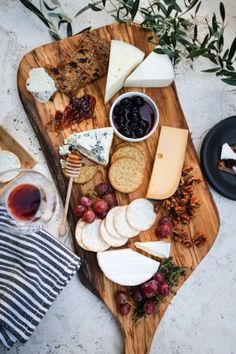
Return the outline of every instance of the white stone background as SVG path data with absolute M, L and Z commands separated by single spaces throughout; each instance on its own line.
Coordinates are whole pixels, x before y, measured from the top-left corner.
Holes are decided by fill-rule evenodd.
M 236 353 L 236 244 L 236 203 L 224 198 L 212 191 L 221 219 L 221 229 L 213 247 L 197 269 L 180 290 L 168 308 L 155 336 L 151 350 L 151 354 L 231 354 Z M 0 354 L 65 354 L 69 353 L 110 354 L 122 353 L 123 345 L 121 333 L 115 320 L 103 304 L 82 285 L 76 275 L 63 291 L 26 344 L 16 344 L 9 352 L 0 346 Z M 18 65 L 23 55 L 35 47 L 52 41 L 45 26 L 17 0 L 0 0 L 0 122 L 16 138 L 28 149 L 39 162 L 36 169 L 50 177 L 41 149 L 20 102 L 17 91 L 16 76 Z M 197 60 L 191 69 L 187 63 L 182 63 L 176 70 L 176 85 L 180 101 L 190 129 L 195 147 L 198 153 L 204 137 L 209 128 L 221 120 L 236 113 L 236 93 L 213 75 L 201 73 L 202 69 L 210 67 L 205 60 Z M 87 12 L 78 18 L 75 28 L 76 32 L 88 26 L 98 27 L 109 23 L 113 20 L 103 13 Z M 227 16 L 226 42 L 231 42 L 236 33 L 236 0 L 224 0 Z M 218 12 L 219 0 L 203 0 L 200 15 L 200 22 L 213 11 Z M 63 0 L 61 2 L 66 12 L 72 15 L 88 2 L 84 1 Z M 51 232 L 56 230 L 58 222 L 56 220 L 50 227 Z

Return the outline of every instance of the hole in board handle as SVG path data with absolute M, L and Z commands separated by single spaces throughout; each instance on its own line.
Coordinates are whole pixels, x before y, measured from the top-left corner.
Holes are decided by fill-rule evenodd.
M 162 159 L 163 158 L 163 154 L 162 153 L 158 153 L 157 156 L 158 159 Z

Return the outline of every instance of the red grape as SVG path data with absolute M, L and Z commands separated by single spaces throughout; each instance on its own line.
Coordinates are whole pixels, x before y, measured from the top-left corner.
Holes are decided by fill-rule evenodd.
M 160 291 L 159 289 L 160 294 L 164 296 L 168 296 L 170 292 L 170 290 L 168 284 L 164 283 L 160 286 Z
M 149 315 L 153 313 L 155 310 L 155 306 L 152 300 L 151 299 L 147 299 L 149 300 L 146 300 L 144 304 L 143 309 L 145 313 L 145 314 Z
M 90 207 L 92 204 L 92 200 L 88 197 L 87 196 L 83 196 L 82 198 L 81 196 L 80 202 L 82 206 L 86 207 Z
M 127 303 L 125 304 L 119 305 L 118 310 L 119 308 L 119 313 L 123 316 L 125 316 L 129 313 L 131 309 L 131 305 Z
M 165 279 L 164 274 L 160 272 L 156 272 L 154 276 L 153 277 L 154 281 L 155 280 L 160 284 L 164 283 Z
M 133 293 L 133 298 L 136 303 L 138 303 L 142 301 L 143 299 L 143 297 L 140 290 L 138 289 L 136 289 Z
M 116 302 L 117 304 L 122 305 L 122 304 L 126 304 L 128 299 L 128 293 L 124 291 L 118 291 L 115 296 Z
M 108 212 L 108 210 L 106 210 L 106 211 L 98 213 L 99 212 L 96 212 L 96 216 L 100 219 L 104 219 L 106 216 Z
M 98 200 L 94 203 L 93 207 L 94 211 L 99 213 L 103 213 L 104 212 L 108 209 L 108 205 L 106 201 L 102 200 Z
M 109 188 L 109 186 L 105 183 L 101 183 L 95 187 L 95 190 L 99 196 L 102 196 L 108 192 Z
M 110 193 L 108 194 L 107 194 L 103 196 L 103 201 L 104 199 L 107 203 L 109 208 L 110 207 L 114 207 L 116 204 L 116 196 L 114 194 Z
M 157 236 L 162 237 L 164 237 L 170 235 L 172 233 L 173 227 L 166 223 L 163 223 L 165 224 L 161 224 L 157 229 L 156 232 Z
M 89 209 L 87 210 L 86 210 L 83 216 L 83 221 L 87 223 L 91 223 L 95 220 L 96 216 L 93 210 Z
M 77 218 L 81 218 L 84 214 L 86 210 L 87 209 L 83 206 L 79 204 L 77 205 L 73 208 L 73 211 Z
M 160 221 L 160 225 L 165 224 L 169 224 L 172 228 L 173 226 L 172 219 L 170 217 L 166 216 L 164 217 L 162 217 Z
M 141 289 L 142 295 L 148 298 L 153 297 L 157 292 L 159 288 L 159 285 L 157 281 L 153 279 L 145 283 L 141 286 Z

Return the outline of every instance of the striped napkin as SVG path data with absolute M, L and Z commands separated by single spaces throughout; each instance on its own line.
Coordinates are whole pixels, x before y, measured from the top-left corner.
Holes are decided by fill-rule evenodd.
M 6 209 L 0 205 L 0 342 L 9 349 L 16 341 L 26 342 L 48 310 L 57 296 L 80 267 L 80 259 L 75 255 L 66 247 L 45 231 L 40 231 L 27 235 L 16 233 L 16 229 L 11 226 L 11 219 L 7 216 Z

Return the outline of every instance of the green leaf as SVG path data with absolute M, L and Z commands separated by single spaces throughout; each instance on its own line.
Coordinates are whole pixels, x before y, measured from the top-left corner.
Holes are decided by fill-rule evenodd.
M 103 10 L 101 8 L 96 6 L 95 4 L 91 3 L 87 5 L 90 6 L 88 7 L 94 11 L 98 11 L 96 12 Z
M 201 56 L 202 54 L 206 52 L 206 48 L 202 48 L 195 50 L 188 55 L 187 58 L 191 59 L 197 57 Z
M 52 24 L 43 14 L 40 10 L 29 1 L 27 0 L 20 0 L 20 1 L 23 5 L 37 16 L 46 26 L 50 28 L 50 27 Z
M 67 23 L 67 21 L 65 20 L 60 20 L 58 23 L 58 28 L 60 31 L 61 24 Z
M 71 37 L 73 34 L 72 26 L 71 23 L 68 23 L 67 26 L 67 37 Z
M 75 35 L 81 34 L 87 31 L 90 31 L 91 30 L 91 26 L 90 26 L 88 27 L 87 27 L 76 33 Z
M 106 5 L 106 1 L 108 0 L 102 0 L 102 4 L 105 8 Z
M 221 1 L 220 6 L 220 12 L 223 23 L 225 20 L 225 8 L 223 3 Z
M 236 50 L 236 36 L 232 43 L 230 48 L 228 56 L 228 60 L 232 60 L 235 54 Z
M 197 39 L 198 31 L 197 25 L 195 23 L 194 30 L 194 35 L 193 39 L 196 40 Z
M 206 45 L 208 41 L 209 37 L 208 33 L 204 38 L 202 43 L 201 44 L 201 48 L 205 48 Z
M 80 15 L 86 11 L 90 9 L 91 8 L 87 5 L 81 9 L 76 13 L 74 17 L 76 18 L 76 17 Z
M 199 1 L 200 0 L 193 0 L 190 2 L 189 0 L 189 4 L 190 4 L 187 8 L 187 10 L 183 13 L 186 13 L 190 11 L 190 10 L 196 6 Z
M 57 6 L 52 8 L 48 6 L 46 2 L 44 0 L 43 3 L 46 9 L 50 11 L 54 11 L 57 7 Z
M 236 78 L 230 78 L 226 79 L 221 79 L 223 82 L 229 85 L 236 86 Z
M 223 59 L 225 60 L 227 58 L 229 51 L 229 49 L 226 49 L 225 54 L 224 52 Z
M 212 28 L 214 32 L 217 32 L 218 28 L 218 26 L 215 13 L 214 12 L 212 19 Z
M 140 0 L 135 0 L 131 10 L 130 9 L 131 17 L 132 21 L 133 21 L 137 13 L 139 6 Z
M 201 1 L 200 1 L 197 6 L 195 10 L 195 16 L 197 14 L 201 6 Z
M 172 49 L 166 48 L 155 48 L 153 51 L 158 54 L 167 54 L 169 57 L 173 58 L 178 56 L 177 52 L 170 50 Z
M 221 70 L 221 67 L 215 67 L 217 68 L 205 69 L 207 70 L 202 70 L 202 72 L 209 73 L 213 73 L 218 71 Z

